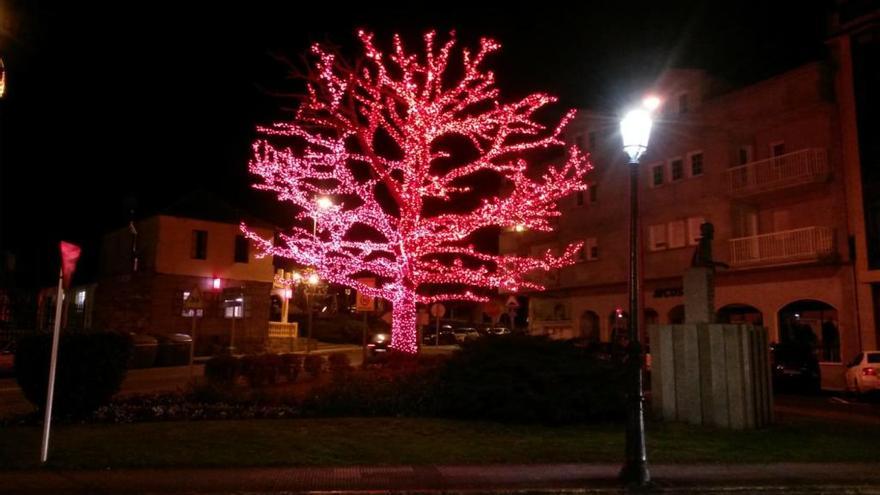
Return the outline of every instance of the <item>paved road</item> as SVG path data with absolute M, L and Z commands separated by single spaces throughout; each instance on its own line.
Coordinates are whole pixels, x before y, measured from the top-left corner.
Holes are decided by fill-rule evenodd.
M 805 417 L 833 422 L 845 422 L 876 425 L 880 426 L 880 400 L 876 396 L 862 397 L 853 397 L 839 393 L 829 394 L 831 393 L 811 396 L 778 394 L 774 399 L 776 412 L 787 417 Z
M 616 464 L 535 464 L 531 465 L 390 466 L 375 467 L 299 468 L 199 469 L 158 469 L 83 471 L 30 470 L 0 472 L 0 491 L 19 494 L 54 494 L 108 493 L 119 494 L 152 493 L 227 493 L 437 493 L 625 493 L 616 479 L 620 466 Z M 781 464 L 752 465 L 655 465 L 651 468 L 656 491 L 664 493 L 778 493 L 880 494 L 880 463 L 829 464 Z

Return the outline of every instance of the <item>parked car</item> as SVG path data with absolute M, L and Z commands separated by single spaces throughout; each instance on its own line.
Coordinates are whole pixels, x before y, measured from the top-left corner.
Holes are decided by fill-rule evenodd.
M 511 334 L 511 332 L 509 328 L 505 327 L 491 327 L 493 328 L 489 328 L 489 333 L 492 335 L 507 335 Z
M 10 376 L 14 374 L 14 366 L 15 344 L 14 342 L 10 342 L 0 345 L 0 376 Z
M 774 390 L 779 391 L 795 391 L 813 393 L 819 392 L 821 385 L 821 376 L 817 357 L 809 346 L 795 343 L 781 343 L 771 346 L 771 372 Z
M 472 341 L 478 339 L 480 336 L 476 328 L 470 327 L 463 327 L 454 330 L 454 337 L 457 343 L 461 344 L 467 341 Z
M 367 358 L 368 362 L 381 361 L 388 353 L 390 341 L 391 340 L 389 335 L 385 333 L 376 333 L 371 336 L 367 344 Z
M 455 345 L 457 342 L 455 333 L 450 325 L 444 325 L 440 327 L 439 338 L 439 345 Z M 432 326 L 433 327 L 427 327 L 423 333 L 423 339 L 422 341 L 424 345 L 437 345 L 437 328 Z
M 847 366 L 845 374 L 846 387 L 847 391 L 859 394 L 863 394 L 880 390 L 880 355 L 880 351 L 865 351 L 857 355 Z

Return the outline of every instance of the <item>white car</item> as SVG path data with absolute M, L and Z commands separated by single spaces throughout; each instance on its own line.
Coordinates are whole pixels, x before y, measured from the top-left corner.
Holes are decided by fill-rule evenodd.
M 865 351 L 857 355 L 851 362 L 847 364 L 847 369 L 845 373 L 846 387 L 848 391 L 854 392 L 860 394 L 880 390 L 880 351 Z

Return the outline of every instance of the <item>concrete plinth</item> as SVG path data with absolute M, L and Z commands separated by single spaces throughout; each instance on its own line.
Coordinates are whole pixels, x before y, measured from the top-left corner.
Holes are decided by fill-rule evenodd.
M 757 428 L 772 422 L 772 397 L 770 380 L 768 335 L 766 328 L 751 325 L 731 324 L 690 323 L 681 325 L 655 325 L 650 328 L 652 359 L 652 403 L 655 413 L 663 419 L 737 429 Z

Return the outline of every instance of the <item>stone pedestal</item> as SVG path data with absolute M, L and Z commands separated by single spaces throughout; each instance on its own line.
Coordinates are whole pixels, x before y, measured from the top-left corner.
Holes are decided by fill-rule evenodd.
M 655 414 L 663 419 L 735 429 L 749 429 L 763 426 L 772 422 L 772 396 L 769 363 L 769 347 L 767 329 L 751 325 L 696 323 L 679 325 L 655 325 L 650 328 L 652 359 L 652 404 Z
M 686 323 L 715 323 L 714 295 L 714 268 L 706 267 L 691 267 L 684 273 L 683 287 Z

